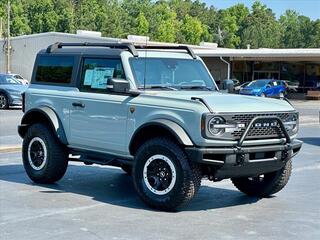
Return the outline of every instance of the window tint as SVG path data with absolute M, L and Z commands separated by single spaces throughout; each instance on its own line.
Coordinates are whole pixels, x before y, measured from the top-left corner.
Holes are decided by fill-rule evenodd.
M 14 75 L 14 78 L 23 80 L 23 78 L 19 75 Z
M 95 92 L 99 92 L 103 93 L 107 91 L 107 83 L 108 79 L 112 78 L 125 79 L 125 75 L 123 69 L 122 64 L 120 59 L 91 59 L 88 58 L 84 60 L 82 75 L 81 84 L 81 90 L 84 91 Z
M 38 82 L 57 83 L 60 84 L 67 84 L 71 82 L 74 59 L 73 57 L 65 56 L 40 56 L 37 67 L 36 78 L 35 80 Z

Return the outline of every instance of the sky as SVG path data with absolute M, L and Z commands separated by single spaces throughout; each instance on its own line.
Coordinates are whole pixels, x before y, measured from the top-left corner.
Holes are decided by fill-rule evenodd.
M 291 9 L 296 11 L 302 15 L 305 15 L 313 20 L 320 19 L 320 0 L 259 0 L 273 10 L 277 17 L 284 13 L 287 9 Z M 212 5 L 218 9 L 222 9 L 227 8 L 238 3 L 242 3 L 250 8 L 255 0 L 203 0 L 208 5 Z

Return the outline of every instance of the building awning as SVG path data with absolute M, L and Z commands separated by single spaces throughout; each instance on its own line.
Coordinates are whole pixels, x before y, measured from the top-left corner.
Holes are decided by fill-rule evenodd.
M 203 57 L 229 57 L 234 60 L 266 60 L 275 61 L 273 60 L 281 61 L 282 59 L 287 61 L 289 59 L 293 61 L 297 60 L 298 61 L 320 61 L 320 48 L 306 49 L 270 49 L 266 48 L 256 49 L 234 49 L 218 48 L 216 49 L 194 49 L 194 51 L 198 56 Z

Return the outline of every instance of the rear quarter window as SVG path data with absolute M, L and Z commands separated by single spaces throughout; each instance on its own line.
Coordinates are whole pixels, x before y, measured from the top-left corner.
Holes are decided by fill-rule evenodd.
M 35 79 L 36 82 L 45 83 L 68 84 L 71 82 L 74 62 L 74 57 L 70 56 L 40 56 L 37 62 L 36 74 Z

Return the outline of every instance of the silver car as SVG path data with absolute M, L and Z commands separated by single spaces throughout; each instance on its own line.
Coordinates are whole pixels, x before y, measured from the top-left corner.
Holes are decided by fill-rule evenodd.
M 0 74 L 0 109 L 6 109 L 10 107 L 8 106 L 18 106 L 22 105 L 22 98 L 21 94 L 25 92 L 28 87 L 28 85 L 24 85 L 19 81 L 15 79 L 15 78 L 8 74 Z

